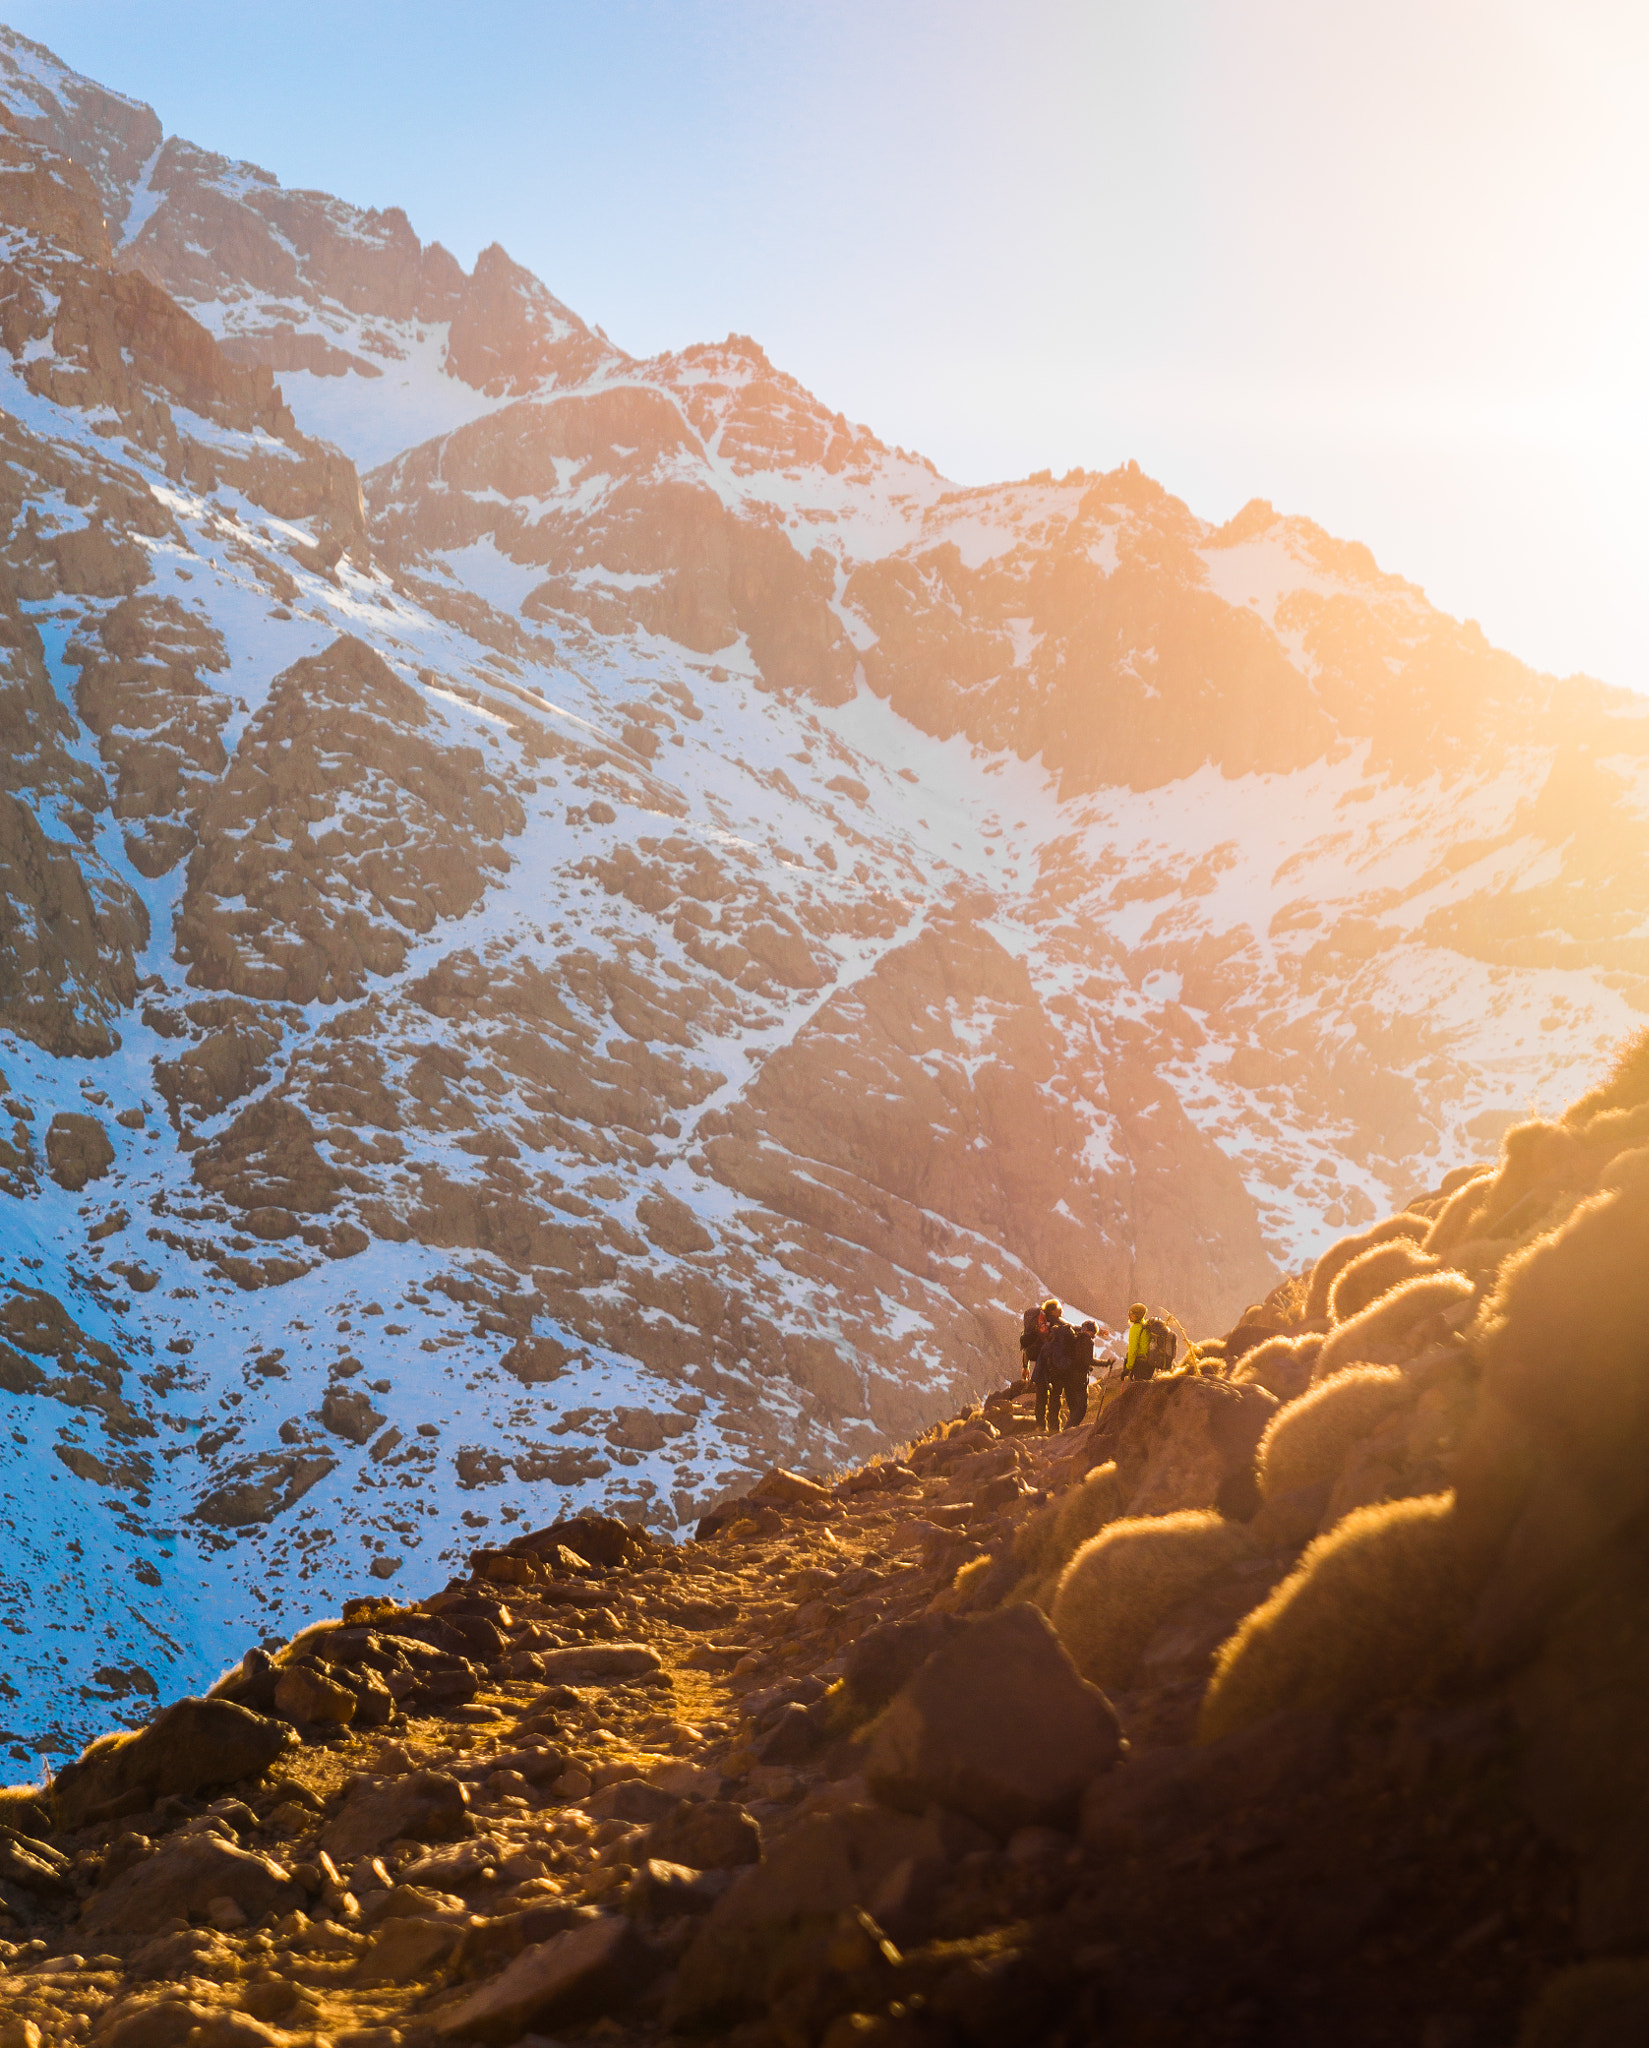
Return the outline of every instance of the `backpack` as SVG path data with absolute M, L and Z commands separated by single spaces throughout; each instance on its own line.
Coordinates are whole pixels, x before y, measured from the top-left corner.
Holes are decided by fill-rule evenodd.
M 1089 1356 L 1089 1347 L 1078 1329 L 1062 1322 L 1056 1333 L 1058 1341 L 1053 1357 L 1054 1368 L 1062 1376 L 1073 1379 L 1084 1370 L 1085 1359 Z
M 1149 1317 L 1145 1324 L 1147 1338 L 1139 1365 L 1138 1376 L 1148 1379 L 1172 1366 L 1177 1350 L 1177 1339 L 1161 1318 Z

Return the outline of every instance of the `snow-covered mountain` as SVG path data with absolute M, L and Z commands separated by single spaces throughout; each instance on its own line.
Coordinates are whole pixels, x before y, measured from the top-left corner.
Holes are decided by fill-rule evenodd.
M 772 1460 L 823 1467 L 907 1434 L 1009 1368 L 1019 1307 L 1048 1287 L 1113 1322 L 1134 1294 L 1221 1327 L 1336 1224 L 1364 1221 L 1496 1139 L 1527 1101 L 1560 1104 L 1649 1003 L 1649 699 L 1532 673 L 1349 545 L 1257 502 L 1216 530 L 1131 466 L 968 490 L 826 408 L 744 340 L 632 360 L 494 248 L 468 273 L 397 213 L 368 213 L 164 137 L 153 114 L 0 31 L 0 573 L 7 750 L 0 799 L 0 1395 L 9 1513 L 0 1612 L 17 1639 L 0 1690 L 18 1772 L 376 1581 L 427 1588 L 486 1530 L 596 1501 L 669 1530 Z

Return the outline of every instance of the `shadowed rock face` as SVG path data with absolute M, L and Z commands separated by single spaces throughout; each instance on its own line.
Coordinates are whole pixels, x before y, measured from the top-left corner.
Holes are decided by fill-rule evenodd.
M 1617 692 L 1533 675 L 1349 545 L 1259 503 L 1215 529 L 1133 468 L 962 490 L 828 408 L 742 336 L 641 361 L 620 351 L 494 247 L 468 273 L 394 211 L 368 212 L 162 136 L 154 118 L 0 31 L 5 219 L 0 255 L 0 1182 L 27 1296 L 80 1333 L 58 1373 L 20 1342 L 0 1357 L 0 1474 L 13 1499 L 20 1737 L 110 1704 L 102 1669 L 195 1686 L 222 1645 L 412 1569 L 491 1523 L 609 1505 L 657 1527 L 688 1526 L 760 1464 L 824 1471 L 900 1438 L 1016 1369 L 1020 1309 L 1049 1290 L 1114 1327 L 1139 1295 L 1203 1333 L 1267 1293 L 1277 1272 L 1493 1143 L 1524 1098 L 1570 1094 L 1576 1067 L 1648 1002 L 1649 726 Z M 84 1530 L 142 1594 L 111 1606 Z

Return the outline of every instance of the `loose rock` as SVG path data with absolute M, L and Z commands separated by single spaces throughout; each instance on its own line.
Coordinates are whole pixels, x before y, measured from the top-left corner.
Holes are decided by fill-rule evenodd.
M 936 1652 L 884 1713 L 871 1738 L 864 1774 L 876 1797 L 913 1812 L 933 1803 L 954 1808 L 1003 1836 L 1024 1825 L 1072 1825 L 1083 1786 L 1116 1760 L 1121 1736 L 1117 1717 L 1104 1695 L 1081 1679 L 1046 1620 L 1036 1608 L 1019 1605 L 969 1624 L 946 1647 Z

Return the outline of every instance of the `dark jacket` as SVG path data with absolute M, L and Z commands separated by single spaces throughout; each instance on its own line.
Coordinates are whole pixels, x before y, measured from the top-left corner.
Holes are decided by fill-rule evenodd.
M 1039 1381 L 1065 1379 L 1079 1364 L 1084 1342 L 1075 1328 L 1061 1320 L 1046 1333 L 1038 1352 L 1033 1377 Z

